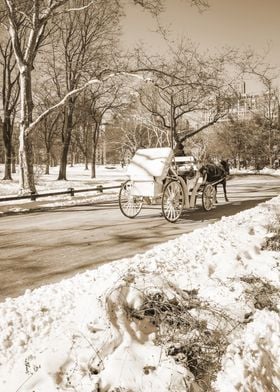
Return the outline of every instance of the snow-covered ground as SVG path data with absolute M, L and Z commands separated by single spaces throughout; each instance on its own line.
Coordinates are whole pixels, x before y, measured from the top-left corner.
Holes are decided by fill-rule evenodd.
M 280 281 L 279 277 L 280 263 L 280 196 L 268 202 L 185 235 L 156 247 L 143 254 L 111 263 L 52 285 L 44 286 L 15 299 L 6 299 L 0 306 L 0 392 L 55 392 L 59 391 L 92 392 L 149 392 L 218 391 L 271 392 L 280 390 Z M 113 174 L 115 169 L 103 169 Z
M 90 170 L 85 170 L 84 165 L 79 164 L 67 167 L 67 181 L 57 181 L 59 170 L 58 166 L 50 168 L 50 174 L 45 176 L 43 168 L 35 168 L 36 186 L 38 193 L 59 190 L 66 190 L 70 188 L 80 189 L 85 188 L 89 188 L 97 185 L 110 183 L 111 184 L 118 183 L 124 178 L 126 170 L 119 165 L 104 165 L 106 166 L 98 165 L 96 167 L 96 178 L 91 180 L 91 174 Z M 0 196 L 11 194 L 16 195 L 19 189 L 19 180 L 18 169 L 17 172 L 12 175 L 13 179 L 12 181 L 4 181 L 0 179 Z M 0 165 L 0 178 L 3 177 L 4 170 L 3 165 Z
M 100 200 L 114 198 L 119 189 L 117 188 L 122 182 L 128 178 L 126 174 L 126 168 L 123 168 L 119 165 L 97 165 L 96 170 L 96 178 L 92 179 L 90 170 L 85 170 L 84 165 L 79 164 L 72 167 L 67 167 L 67 181 L 57 181 L 59 167 L 50 167 L 50 175 L 45 175 L 42 169 L 37 168 L 35 171 L 36 175 L 36 189 L 39 194 L 44 194 L 53 192 L 66 191 L 70 188 L 77 190 L 95 188 L 101 185 L 104 187 L 112 187 L 116 186 L 116 189 L 105 190 L 105 195 L 97 191 L 76 193 L 74 198 L 69 195 L 60 195 L 38 198 L 37 200 L 47 207 L 53 207 L 65 205 L 77 205 L 91 202 L 96 199 Z M 17 196 L 19 189 L 19 177 L 17 171 L 13 176 L 13 181 L 6 181 L 0 180 L 0 197 L 11 196 Z M 14 201 L 0 202 L 0 206 L 12 206 L 5 211 L 14 212 L 27 211 L 29 207 L 25 205 L 31 200 L 29 199 L 21 199 Z M 0 165 L 0 177 L 4 170 L 3 165 Z M 24 209 L 19 205 L 25 204 Z

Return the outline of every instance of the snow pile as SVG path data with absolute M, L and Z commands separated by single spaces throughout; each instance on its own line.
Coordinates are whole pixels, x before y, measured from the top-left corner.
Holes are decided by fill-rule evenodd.
M 44 286 L 15 299 L 8 299 L 0 305 L 0 390 L 7 392 L 47 392 L 68 391 L 89 392 L 108 391 L 113 392 L 188 391 L 266 391 L 279 390 L 280 358 L 279 331 L 280 326 L 279 307 L 279 252 L 263 249 L 263 244 L 273 237 L 272 229 L 280 226 L 280 197 L 256 207 L 155 247 L 144 254 L 136 255 L 132 258 L 119 260 L 53 285 Z
M 239 391 L 280 391 L 280 365 L 279 361 L 280 345 L 280 331 L 279 314 L 264 310 L 256 312 L 254 319 L 247 327 L 242 336 L 231 344 L 228 348 L 227 353 L 223 361 L 223 371 L 220 372 L 215 383 L 216 390 L 222 390 L 230 392 Z

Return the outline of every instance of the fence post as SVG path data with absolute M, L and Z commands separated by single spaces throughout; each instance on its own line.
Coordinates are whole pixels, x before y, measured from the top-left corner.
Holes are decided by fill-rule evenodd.
M 102 193 L 103 193 L 103 187 L 104 186 L 100 185 L 96 187 L 99 192 Z
M 74 197 L 74 188 L 69 188 L 67 189 L 72 197 L 73 195 Z
M 36 201 L 36 192 L 31 192 L 31 193 L 30 197 L 31 201 Z

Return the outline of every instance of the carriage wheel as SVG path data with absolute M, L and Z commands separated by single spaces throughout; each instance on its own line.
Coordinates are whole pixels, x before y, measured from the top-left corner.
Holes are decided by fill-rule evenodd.
M 184 207 L 185 201 L 184 191 L 180 181 L 176 180 L 171 180 L 164 186 L 162 200 L 162 212 L 166 220 L 173 223 L 177 221 L 181 214 Z
M 122 184 L 119 194 L 119 207 L 123 215 L 129 218 L 133 218 L 137 216 L 140 212 L 142 208 L 143 202 L 143 197 L 133 195 L 132 193 L 133 185 L 132 181 L 129 180 Z
M 202 205 L 204 209 L 204 210 L 209 211 L 213 208 L 215 202 L 216 196 L 216 191 L 214 187 L 210 184 L 206 184 L 204 188 L 202 194 Z

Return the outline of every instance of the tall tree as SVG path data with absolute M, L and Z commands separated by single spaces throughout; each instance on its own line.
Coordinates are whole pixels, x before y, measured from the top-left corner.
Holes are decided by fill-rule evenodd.
M 191 46 L 183 44 L 178 47 L 176 51 L 172 48 L 169 64 L 165 59 L 157 60 L 154 64 L 151 59 L 143 65 L 143 70 L 149 73 L 152 81 L 140 91 L 140 97 L 142 105 L 160 121 L 163 127 L 169 130 L 170 134 L 171 145 L 173 148 L 173 140 L 176 144 L 175 149 L 182 149 L 184 141 L 214 124 L 227 115 L 230 107 L 232 94 L 232 87 L 226 75 L 225 66 L 227 57 L 230 58 L 230 53 L 212 58 L 207 58 L 201 55 Z
M 97 149 L 103 127 L 110 118 L 117 112 L 122 108 L 127 105 L 126 100 L 122 97 L 125 95 L 124 90 L 122 84 L 122 80 L 119 78 L 115 78 L 115 80 L 110 80 L 102 85 L 95 89 L 90 91 L 90 99 L 88 107 L 88 111 L 92 126 L 92 140 L 91 163 L 91 178 L 96 178 L 96 157 Z
M 50 171 L 51 159 L 55 143 L 59 138 L 59 127 L 61 127 L 61 112 L 59 111 L 54 112 L 56 113 L 52 113 L 48 116 L 44 118 L 38 126 L 38 133 L 44 147 L 45 151 L 45 161 L 44 159 L 45 167 L 45 174 L 49 175 Z
M 273 144 L 279 140 L 280 122 L 280 111 L 279 90 L 276 86 L 276 81 L 279 77 L 279 70 L 269 64 L 266 59 L 267 53 L 261 54 L 255 53 L 250 49 L 243 53 L 242 57 L 238 59 L 237 64 L 240 68 L 245 78 L 248 76 L 256 78 L 261 83 L 263 90 L 263 94 L 260 94 L 255 105 L 250 108 L 252 115 L 261 127 L 264 134 L 264 139 L 268 139 L 267 148 L 267 154 L 269 158 L 269 164 L 272 166 L 274 155 Z M 249 100 L 247 96 L 244 98 Z
M 19 73 L 16 67 L 16 61 L 14 57 L 11 39 L 7 38 L 2 34 L 3 39 L 0 43 L 0 61 L 2 76 L 1 90 L 3 115 L 3 137 L 5 152 L 5 167 L 3 180 L 12 180 L 12 165 L 13 143 L 13 127 L 19 95 Z
M 255 117 L 262 129 L 264 134 L 264 139 L 269 139 L 267 144 L 268 150 L 269 164 L 271 168 L 275 157 L 274 148 L 275 145 L 277 150 L 279 149 L 278 142 L 279 144 L 280 118 L 280 111 L 279 92 L 277 88 L 273 84 L 273 79 L 266 76 L 262 78 L 262 82 L 264 86 L 265 90 L 264 94 L 258 99 L 258 107 L 255 111 Z
M 92 123 L 90 118 L 88 105 L 89 101 L 88 96 L 85 91 L 80 97 L 76 107 L 76 125 L 73 131 L 73 139 L 75 144 L 81 153 L 84 159 L 85 166 L 85 170 L 89 170 L 89 160 L 91 148 L 92 136 L 91 138 L 92 127 Z
M 107 0 L 95 0 L 94 7 L 86 8 L 83 12 L 69 13 L 56 20 L 58 28 L 58 40 L 60 44 L 56 46 L 55 54 L 56 60 L 55 64 L 59 64 L 60 68 L 60 74 L 56 66 L 54 70 L 58 85 L 56 86 L 59 94 L 66 94 L 79 87 L 89 78 L 99 77 L 100 73 L 108 68 L 108 63 L 112 63 L 112 55 L 116 49 L 116 40 L 119 28 L 120 9 L 115 1 Z M 77 96 L 69 98 L 64 108 L 64 120 L 62 136 L 62 148 L 58 180 L 66 180 L 66 172 L 68 151 L 71 143 L 72 132 L 74 124 L 74 114 Z
M 20 176 L 20 184 L 21 192 L 27 190 L 32 192 L 36 191 L 34 180 L 32 142 L 29 127 L 33 120 L 33 108 L 34 106 L 32 92 L 32 72 L 34 69 L 34 63 L 40 47 L 46 35 L 46 31 L 47 23 L 53 15 L 54 11 L 67 2 L 66 0 L 46 1 L 32 0 L 28 2 L 23 2 L 19 0 L 3 0 L 6 7 L 8 22 L 7 27 L 12 41 L 14 52 L 16 58 L 19 71 L 20 89 L 20 137 L 19 154 Z

